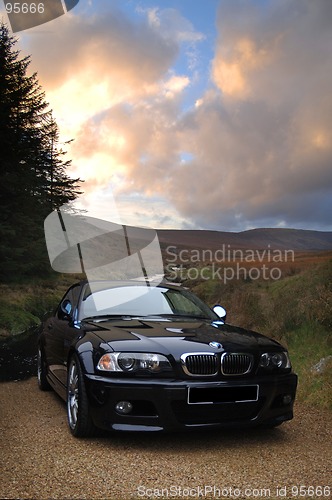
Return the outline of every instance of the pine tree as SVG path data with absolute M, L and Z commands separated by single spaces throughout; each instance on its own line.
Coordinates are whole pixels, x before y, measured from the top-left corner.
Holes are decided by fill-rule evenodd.
M 38 82 L 37 73 L 27 76 L 27 71 L 31 61 L 30 56 L 19 59 L 19 51 L 15 50 L 16 39 L 10 35 L 7 26 L 0 22 L 0 205 L 1 209 L 0 220 L 0 276 L 5 280 L 22 278 L 41 271 L 41 267 L 49 270 L 43 232 L 43 219 L 53 210 L 70 201 L 75 200 L 80 193 L 79 188 L 80 178 L 72 179 L 65 173 L 71 162 L 62 160 L 65 153 L 59 146 L 59 130 L 45 99 L 45 94 Z

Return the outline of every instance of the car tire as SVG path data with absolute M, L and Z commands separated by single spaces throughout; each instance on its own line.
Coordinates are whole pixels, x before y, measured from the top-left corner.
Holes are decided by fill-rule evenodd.
M 67 390 L 67 415 L 69 427 L 72 434 L 76 437 L 88 437 L 94 435 L 96 430 L 90 414 L 90 409 L 85 386 L 83 372 L 78 357 L 75 353 L 70 360 L 68 369 Z
M 52 388 L 51 387 L 47 379 L 47 371 L 46 364 L 43 352 L 41 347 L 38 347 L 37 358 L 37 377 L 39 389 L 43 391 L 48 391 Z

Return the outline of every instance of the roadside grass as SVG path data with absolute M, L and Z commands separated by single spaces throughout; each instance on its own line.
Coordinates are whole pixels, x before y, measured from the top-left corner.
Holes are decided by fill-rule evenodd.
M 45 280 L 41 279 L 36 279 L 27 283 L 22 283 L 0 284 L 0 338 L 17 335 L 39 324 L 45 313 L 55 308 L 68 287 L 81 277 L 70 275 L 59 275 L 53 277 L 49 277 Z
M 286 337 L 289 351 L 294 371 L 298 374 L 299 380 L 297 398 L 300 401 L 327 409 L 332 410 L 332 333 L 317 323 L 306 323 L 296 330 L 288 332 Z M 322 359 L 326 361 L 320 369 L 319 363 Z
M 0 303 L 0 320 L 1 324 L 0 329 L 0 337 L 6 337 L 19 334 L 32 327 L 39 324 L 40 320 L 38 317 L 25 310 L 21 306 L 14 304 L 8 303 L 7 301 L 1 300 Z

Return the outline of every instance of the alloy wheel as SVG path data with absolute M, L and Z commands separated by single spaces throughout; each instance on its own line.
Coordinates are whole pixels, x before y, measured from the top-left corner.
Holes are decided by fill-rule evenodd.
M 77 366 L 75 361 L 73 360 L 70 366 L 68 384 L 68 390 L 67 405 L 69 425 L 70 425 L 71 429 L 75 428 L 77 424 L 79 405 L 79 376 Z

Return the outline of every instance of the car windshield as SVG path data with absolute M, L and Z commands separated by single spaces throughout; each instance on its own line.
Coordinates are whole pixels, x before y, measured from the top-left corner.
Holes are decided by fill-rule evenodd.
M 215 313 L 195 295 L 186 290 L 178 290 L 161 286 L 143 286 L 137 285 L 124 286 L 122 285 L 102 288 L 102 284 L 90 283 L 85 288 L 81 302 L 80 309 L 79 319 L 104 317 L 113 316 L 129 316 L 133 317 L 152 316 L 186 316 L 204 318 L 212 320 L 218 319 Z

